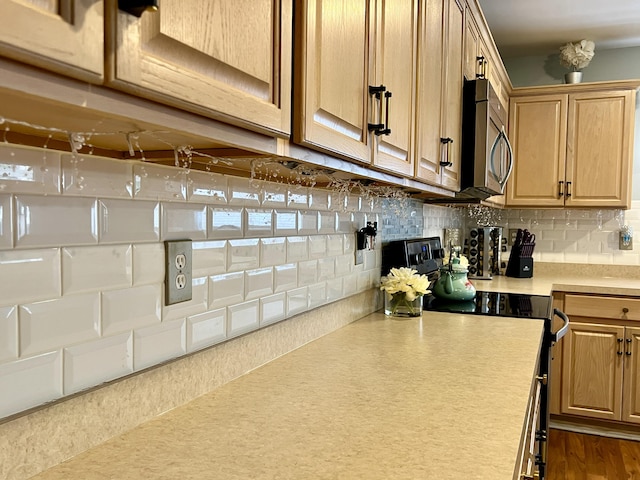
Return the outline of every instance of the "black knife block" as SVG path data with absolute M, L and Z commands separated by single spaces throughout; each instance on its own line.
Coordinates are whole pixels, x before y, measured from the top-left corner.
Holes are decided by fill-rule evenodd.
M 506 276 L 518 278 L 531 278 L 533 275 L 533 257 L 514 257 L 514 255 L 511 255 L 508 262 L 507 268 L 505 272 Z

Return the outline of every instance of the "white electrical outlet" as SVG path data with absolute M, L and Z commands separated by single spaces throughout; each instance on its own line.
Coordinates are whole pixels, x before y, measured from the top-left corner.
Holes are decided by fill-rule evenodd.
M 165 241 L 165 305 L 170 305 L 190 300 L 192 299 L 192 244 L 191 240 L 178 240 L 174 241 Z

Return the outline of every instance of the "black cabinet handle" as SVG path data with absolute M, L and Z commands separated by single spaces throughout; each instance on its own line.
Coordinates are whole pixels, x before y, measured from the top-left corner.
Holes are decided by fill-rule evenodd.
M 567 189 L 566 196 L 567 198 L 571 197 L 571 186 L 572 182 L 566 182 L 567 184 Z
M 446 147 L 446 160 L 441 160 L 440 162 L 440 166 L 445 167 L 450 167 L 454 164 L 450 161 L 450 144 L 453 143 L 453 139 L 449 137 L 445 137 L 447 138 L 440 138 L 441 144 L 444 144 Z
M 118 0 L 118 7 L 119 9 L 137 17 L 141 16 L 143 12 L 148 11 L 158 11 L 158 0 Z
M 487 78 L 486 77 L 486 73 L 487 61 L 484 56 L 477 56 L 476 59 L 480 68 L 480 72 L 476 74 L 476 78 L 481 79 Z
M 558 194 L 559 198 L 562 198 L 564 195 L 564 181 L 559 181 Z
M 375 97 L 378 101 L 378 123 L 368 123 L 368 131 L 377 133 L 379 131 L 384 130 L 385 126 L 382 122 L 382 104 L 381 100 L 382 98 L 382 94 L 386 92 L 386 88 L 384 85 L 376 86 L 371 86 L 371 84 L 368 88 L 369 94 Z
M 389 127 L 389 103 L 392 96 L 392 92 L 388 91 L 384 92 L 385 102 L 385 118 L 384 127 L 374 132 L 376 136 L 383 135 L 388 135 L 391 133 L 391 129 Z
M 389 100 L 392 96 L 392 92 L 386 90 L 384 84 L 379 86 L 369 86 L 369 94 L 375 97 L 378 101 L 378 123 L 368 123 L 368 132 L 374 132 L 375 136 L 388 135 L 392 132 L 389 126 Z M 383 94 L 385 99 L 385 118 L 384 122 L 382 121 L 383 113 L 382 100 Z
M 630 339 L 626 339 L 626 345 L 625 352 L 627 356 L 631 356 L 632 352 L 631 351 L 631 344 L 632 340 Z
M 622 356 L 623 354 L 622 347 L 623 339 L 619 338 L 617 340 L 618 344 L 618 348 L 616 353 L 617 353 L 618 356 Z

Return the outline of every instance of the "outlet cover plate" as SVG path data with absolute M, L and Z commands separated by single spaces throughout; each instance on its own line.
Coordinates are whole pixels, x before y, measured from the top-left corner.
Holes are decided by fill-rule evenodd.
M 165 305 L 171 305 L 182 302 L 188 301 L 192 299 L 192 240 L 172 240 L 165 242 Z

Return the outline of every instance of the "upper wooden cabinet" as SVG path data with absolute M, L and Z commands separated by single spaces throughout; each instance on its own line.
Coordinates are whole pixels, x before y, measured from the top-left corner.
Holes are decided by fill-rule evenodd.
M 417 24 L 418 0 L 310 0 L 301 3 L 296 12 L 296 74 L 295 97 L 300 102 L 294 106 L 296 127 L 293 133 L 295 142 L 405 175 L 413 176 L 412 135 L 415 95 L 415 67 L 417 51 Z M 379 135 L 372 128 L 379 123 L 384 133 Z
M 110 11 L 114 16 L 110 24 L 110 67 L 107 80 L 109 85 L 164 103 L 266 133 L 286 136 L 290 130 L 292 14 L 292 0 L 160 0 L 158 12 L 146 12 L 139 18 L 117 10 L 115 0 L 107 0 Z
M 58 0 L 2 0 L 0 4 L 0 16 L 2 23 L 0 30 L 0 55 L 80 79 L 99 83 L 103 77 L 104 53 L 104 29 L 103 4 L 102 0 L 88 1 Z
M 556 206 L 630 208 L 631 177 L 635 102 L 637 84 L 618 82 L 611 84 L 585 84 L 577 86 L 539 87 L 528 89 L 516 89 L 510 103 L 510 117 L 509 136 L 514 150 L 515 166 L 508 184 L 507 206 L 552 207 Z
M 456 192 L 460 187 L 460 162 L 462 106 L 464 9 L 456 0 L 441 0 L 426 3 L 426 7 L 421 11 L 420 23 L 416 137 L 416 177 L 427 182 L 444 186 Z

